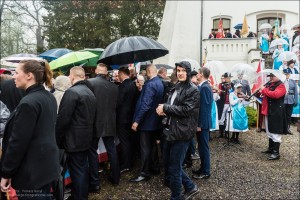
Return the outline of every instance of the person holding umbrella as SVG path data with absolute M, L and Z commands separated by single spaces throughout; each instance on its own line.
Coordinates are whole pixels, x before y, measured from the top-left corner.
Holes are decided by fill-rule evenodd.
M 267 29 L 264 29 L 262 34 L 259 40 L 260 46 L 260 48 L 263 54 L 269 54 L 269 36 L 266 30 Z
M 269 73 L 268 77 L 270 77 L 270 84 L 261 87 L 259 91 L 263 95 L 262 108 L 262 114 L 264 115 L 266 132 L 269 139 L 269 146 L 267 150 L 262 152 L 263 153 L 272 154 L 267 158 L 270 160 L 277 160 L 281 157 L 279 151 L 281 142 L 281 138 L 283 134 L 287 134 L 287 124 L 285 108 L 284 103 L 284 98 L 286 93 L 286 89 L 284 83 L 280 79 L 280 72 Z

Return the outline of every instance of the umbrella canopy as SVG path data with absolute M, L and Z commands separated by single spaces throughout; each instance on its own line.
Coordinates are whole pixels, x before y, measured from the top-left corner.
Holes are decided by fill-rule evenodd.
M 285 51 L 281 53 L 280 54 L 278 57 L 278 61 L 285 61 L 296 60 L 297 58 L 296 54 L 292 52 L 288 51 Z
M 263 23 L 261 26 L 260 24 L 259 31 L 267 30 L 271 30 L 272 28 L 272 26 L 268 23 Z
M 98 55 L 98 57 L 92 58 L 88 60 L 89 61 L 81 64 L 84 64 L 84 66 L 95 67 L 97 66 L 97 62 L 104 50 L 103 48 L 86 48 L 83 50 L 80 51 L 87 51 Z
M 156 41 L 152 39 L 146 37 L 138 36 L 131 36 L 133 37 L 128 37 L 120 39 L 110 44 L 104 51 L 97 63 L 104 63 L 108 65 L 120 64 L 126 64 L 146 61 L 155 59 L 164 56 L 170 52 L 162 45 Z
M 291 30 L 291 26 L 288 24 L 283 24 L 280 28 L 280 30 Z
M 51 70 L 57 69 L 61 67 L 69 65 L 78 63 L 82 61 L 86 61 L 87 63 L 88 59 L 94 58 L 99 56 L 95 54 L 87 51 L 74 51 L 76 52 L 71 52 L 66 54 L 55 60 L 49 63 L 50 65 Z
M 219 61 L 208 61 L 204 66 L 205 68 L 206 66 L 209 70 L 210 68 L 211 76 L 213 76 L 215 82 L 220 82 L 217 80 L 220 80 L 221 76 L 226 72 L 228 72 L 228 69 L 223 62 Z
M 39 55 L 39 57 L 41 57 L 47 60 L 50 60 L 51 61 L 56 59 L 70 52 L 72 52 L 72 50 L 65 48 L 54 48 L 56 49 L 52 49 L 45 52 Z
M 273 48 L 279 45 L 289 45 L 287 41 L 285 39 L 279 38 L 280 39 L 276 39 L 271 42 L 270 47 L 271 48 Z
M 295 45 L 299 44 L 299 34 L 294 40 L 293 45 Z
M 182 61 L 186 61 L 190 63 L 191 65 L 191 70 L 194 71 L 198 71 L 200 69 L 200 65 L 196 60 L 187 58 L 182 60 Z
M 243 23 L 240 23 L 236 25 L 235 24 L 234 29 L 238 29 L 241 30 L 243 25 Z M 250 28 L 249 25 L 248 28 Z
M 293 30 L 299 30 L 300 26 L 300 24 L 297 24 L 293 26 L 292 29 Z
M 277 77 L 283 82 L 285 81 L 286 77 L 282 72 L 283 71 L 270 69 L 264 69 L 266 70 L 262 70 L 258 75 L 259 75 L 258 77 L 262 75 L 265 75 L 266 76 L 270 74 L 271 73 L 275 75 Z
M 231 71 L 232 75 L 243 75 L 243 78 L 247 80 L 251 83 L 255 81 L 257 76 L 256 70 L 251 65 L 243 63 L 239 63 L 234 65 Z
M 2 59 L 2 60 L 13 63 L 18 63 L 22 60 L 29 60 L 34 59 L 32 60 L 42 61 L 43 59 L 36 56 L 37 55 L 31 54 L 13 54 L 15 55 L 11 55 Z

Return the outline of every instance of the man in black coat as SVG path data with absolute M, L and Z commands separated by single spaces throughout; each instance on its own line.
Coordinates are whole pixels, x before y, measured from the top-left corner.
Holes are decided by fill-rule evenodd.
M 122 157 L 121 172 L 128 171 L 132 169 L 132 138 L 131 125 L 133 118 L 136 103 L 138 96 L 138 92 L 137 88 L 134 83 L 129 79 L 130 72 L 128 67 L 120 67 L 118 72 L 118 76 L 121 83 L 119 86 L 119 92 L 117 106 L 117 134 L 121 144 L 122 150 Z
M 88 81 L 90 84 L 94 94 L 97 100 L 96 110 L 95 133 L 95 137 L 89 152 L 90 179 L 90 190 L 91 192 L 100 190 L 99 185 L 100 181 L 98 173 L 98 168 L 99 164 L 97 151 L 98 147 L 99 138 L 102 137 L 103 142 L 107 151 L 111 169 L 111 175 L 108 180 L 114 185 L 118 185 L 120 177 L 120 169 L 116 147 L 115 141 L 116 131 L 116 113 L 118 94 L 118 86 L 115 84 L 107 80 L 108 68 L 105 64 L 101 63 L 97 65 L 96 71 L 97 77 L 89 79 Z
M 88 199 L 88 151 L 91 145 L 93 134 L 93 128 L 96 111 L 96 98 L 87 85 L 85 78 L 85 73 L 83 67 L 73 67 L 70 71 L 70 79 L 73 86 L 65 92 L 60 104 L 56 126 L 56 133 L 57 143 L 59 147 L 66 150 L 68 154 L 68 165 L 72 182 L 73 189 L 72 192 L 72 197 L 76 200 L 83 200 Z

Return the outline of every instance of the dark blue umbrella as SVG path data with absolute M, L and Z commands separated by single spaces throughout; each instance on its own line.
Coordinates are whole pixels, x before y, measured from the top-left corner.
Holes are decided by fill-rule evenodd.
M 240 23 L 236 25 L 235 24 L 234 29 L 238 29 L 241 30 L 243 25 L 244 24 Z M 250 28 L 249 25 L 248 28 Z
M 54 48 L 56 49 L 52 49 L 45 52 L 39 55 L 39 57 L 42 57 L 43 58 L 51 61 L 56 59 L 70 52 L 71 52 L 73 51 L 66 48 Z

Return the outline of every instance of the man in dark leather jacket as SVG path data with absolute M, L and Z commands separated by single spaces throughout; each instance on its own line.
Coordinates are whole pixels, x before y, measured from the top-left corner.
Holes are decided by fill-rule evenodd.
M 177 83 L 171 93 L 167 103 L 159 105 L 156 110 L 158 115 L 163 116 L 167 116 L 164 132 L 165 139 L 163 151 L 163 155 L 165 164 L 165 183 L 171 190 L 171 199 L 187 199 L 199 192 L 198 186 L 191 180 L 182 168 L 182 166 L 190 141 L 196 132 L 199 112 L 199 98 L 200 96 L 199 91 L 195 85 L 191 83 L 191 67 L 190 63 L 186 61 L 184 61 L 175 64 L 177 77 L 179 82 Z M 182 184 L 184 184 L 185 192 L 181 193 Z

